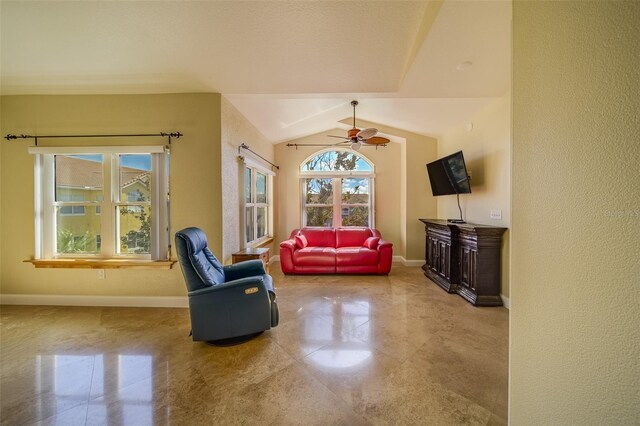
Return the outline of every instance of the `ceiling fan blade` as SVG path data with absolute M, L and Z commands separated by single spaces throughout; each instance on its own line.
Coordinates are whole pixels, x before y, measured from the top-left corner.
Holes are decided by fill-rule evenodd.
M 374 128 L 365 128 L 367 129 L 360 130 L 357 135 L 358 139 L 365 140 L 367 140 L 375 136 L 378 132 L 378 130 Z
M 373 145 L 381 145 L 386 144 L 390 142 L 391 141 L 387 138 L 376 136 L 374 136 L 364 141 L 365 143 Z
M 330 135 L 326 135 L 326 136 L 335 138 L 339 138 L 347 140 L 350 140 L 350 138 L 344 136 Z

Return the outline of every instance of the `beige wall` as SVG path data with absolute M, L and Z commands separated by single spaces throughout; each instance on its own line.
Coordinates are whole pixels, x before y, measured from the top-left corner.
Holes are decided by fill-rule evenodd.
M 428 184 L 425 163 L 436 158 L 436 139 L 413 134 L 395 129 L 385 129 L 404 134 L 399 137 L 406 137 L 406 142 L 398 143 L 393 142 L 382 148 L 363 147 L 359 152 L 375 164 L 375 189 L 376 209 L 375 214 L 376 226 L 382 234 L 384 238 L 394 243 L 394 255 L 402 256 L 409 260 L 424 260 L 424 228 L 417 218 L 426 217 L 436 217 L 436 202 L 427 189 Z M 288 238 L 290 231 L 301 226 L 299 172 L 300 163 L 313 153 L 323 149 L 322 147 L 286 147 L 286 143 L 276 144 L 275 153 L 276 162 L 281 166 L 278 179 L 279 185 L 278 222 L 277 231 L 280 240 Z M 326 135 L 345 134 L 343 129 L 335 129 L 329 131 L 291 141 L 289 143 L 310 144 L 327 144 L 330 140 Z M 380 125 L 373 126 L 363 122 L 358 124 L 364 127 L 377 127 L 382 130 Z M 409 161 L 404 161 L 404 155 L 408 155 Z
M 220 169 L 220 94 L 175 94 L 170 95 L 5 96 L 1 98 L 1 133 L 50 134 L 153 133 L 164 131 L 181 131 L 185 136 L 174 141 L 171 148 L 171 233 L 188 226 L 200 226 L 209 236 L 211 249 L 220 253 L 222 246 L 222 215 Z M 3 139 L 0 143 L 1 153 L 1 243 L 1 294 L 157 296 L 186 296 L 186 288 L 178 265 L 171 270 L 107 270 L 106 279 L 99 280 L 96 270 L 66 269 L 37 269 L 22 260 L 34 257 L 34 200 L 33 157 L 26 152 L 32 141 L 27 140 L 7 141 Z M 162 139 L 136 139 L 127 140 L 120 139 L 54 140 L 40 141 L 45 146 L 80 144 L 127 144 L 162 143 Z
M 2 194 L 3 172 L 2 174 L 3 157 L 2 153 L 3 151 L 2 146 L 5 140 L 3 138 L 6 134 L 1 132 L 4 129 L 2 125 L 3 116 L 2 111 L 3 113 L 2 103 L 0 98 L 0 295 L 2 292 L 2 279 L 3 275 L 2 270 L 2 245 L 3 247 L 2 241 L 3 237 L 2 237 L 1 233 L 3 229 L 3 199 Z
M 243 213 L 240 209 L 240 194 L 244 192 L 239 186 L 244 168 L 238 158 L 238 148 L 241 143 L 245 143 L 249 148 L 270 161 L 274 163 L 274 147 L 227 99 L 222 97 L 221 105 L 222 121 L 221 147 L 222 151 L 222 194 L 224 207 L 223 212 L 223 247 L 221 259 L 224 263 L 231 264 L 231 255 L 245 246 L 243 239 L 244 235 L 240 218 Z M 263 163 L 267 169 L 272 169 L 269 165 L 251 154 L 243 150 L 242 155 L 251 158 L 259 163 Z M 273 243 L 264 247 L 274 247 Z M 276 183 L 274 178 L 274 188 L 276 188 Z M 273 203 L 278 203 L 276 198 Z
M 509 93 L 492 102 L 479 111 L 468 121 L 448 130 L 438 141 L 438 157 L 442 157 L 461 150 L 463 151 L 467 168 L 472 175 L 471 185 L 472 193 L 459 196 L 464 219 L 469 222 L 509 228 L 511 224 L 510 172 L 511 164 L 511 95 Z M 460 214 L 455 196 L 441 196 L 436 198 L 438 203 L 438 215 L 440 219 L 459 218 Z M 503 235 L 502 246 L 502 270 L 501 279 L 503 296 L 509 297 L 509 230 Z M 502 213 L 502 220 L 489 219 L 491 209 L 500 209 Z M 468 126 L 469 122 L 473 124 L 470 131 Z
M 638 424 L 640 417 L 640 290 L 640 132 L 638 118 L 640 108 L 639 47 L 640 2 L 513 2 L 513 92 L 512 263 L 510 356 L 510 423 L 516 425 L 541 424 L 622 425 Z
M 436 217 L 437 211 L 437 199 L 432 196 L 427 175 L 426 164 L 437 159 L 437 142 L 435 138 L 402 132 L 401 136 L 406 138 L 405 146 L 406 152 L 406 173 L 404 177 L 406 181 L 405 228 L 404 228 L 406 244 L 405 259 L 425 262 L 425 231 L 424 224 L 418 219 Z M 384 129 L 380 129 L 388 132 L 392 129 Z

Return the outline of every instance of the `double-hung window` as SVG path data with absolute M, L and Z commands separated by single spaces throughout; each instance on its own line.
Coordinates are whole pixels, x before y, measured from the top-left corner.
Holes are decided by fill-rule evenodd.
M 246 159 L 245 158 L 244 171 L 244 240 L 247 245 L 256 245 L 270 238 L 272 234 L 272 172 Z
M 35 154 L 36 230 L 36 258 L 43 259 L 84 257 L 89 258 L 135 258 L 163 260 L 168 258 L 169 233 L 168 196 L 169 155 L 162 146 L 131 147 L 121 146 L 117 147 L 30 148 L 30 152 Z
M 347 226 L 359 226 L 374 227 L 374 168 L 372 163 L 361 155 L 349 150 L 331 149 L 320 151 L 305 160 L 300 166 L 302 226 L 332 227 Z

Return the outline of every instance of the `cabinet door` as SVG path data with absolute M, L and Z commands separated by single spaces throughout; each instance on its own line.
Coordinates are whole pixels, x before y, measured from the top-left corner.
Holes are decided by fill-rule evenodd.
M 477 250 L 467 247 L 460 247 L 460 284 L 472 290 L 476 290 L 476 272 Z
M 450 259 L 450 245 L 443 241 L 438 241 L 438 249 L 440 257 L 439 259 L 438 272 L 440 275 L 448 279 L 450 278 L 450 269 L 449 265 Z
M 432 271 L 437 272 L 439 259 L 438 253 L 438 249 L 437 240 L 429 235 L 428 240 L 428 245 L 427 262 L 428 266 Z

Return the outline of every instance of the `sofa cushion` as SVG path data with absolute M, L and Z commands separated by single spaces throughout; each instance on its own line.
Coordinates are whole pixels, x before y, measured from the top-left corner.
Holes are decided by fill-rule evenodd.
M 381 237 L 368 237 L 363 244 L 363 247 L 365 247 L 369 249 L 376 249 L 378 245 L 380 238 Z
M 336 265 L 340 266 L 363 265 L 377 265 L 379 260 L 378 251 L 359 246 L 358 247 L 343 247 L 336 249 Z
M 336 248 L 345 247 L 355 247 L 362 246 L 366 239 L 372 236 L 370 228 L 356 227 L 348 227 L 343 228 L 336 228 Z
M 328 247 L 335 248 L 336 246 L 335 232 L 334 228 L 317 228 L 311 227 L 309 228 L 302 228 L 299 233 L 299 235 L 304 235 L 308 242 L 308 247 Z
M 307 238 L 303 235 L 295 235 L 296 246 L 299 248 L 304 248 L 308 246 L 308 242 Z
M 294 251 L 293 256 L 293 261 L 296 266 L 335 266 L 336 258 L 336 249 L 332 247 L 320 247 L 308 246 L 308 247 Z

